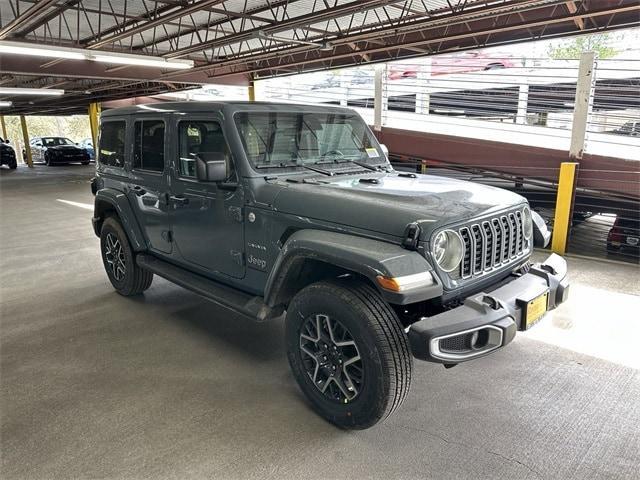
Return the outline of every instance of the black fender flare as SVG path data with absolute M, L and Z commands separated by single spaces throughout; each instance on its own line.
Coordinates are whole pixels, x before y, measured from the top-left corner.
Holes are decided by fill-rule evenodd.
M 300 278 L 301 266 L 307 260 L 317 261 L 344 271 L 354 272 L 368 279 L 378 290 L 386 301 L 393 304 L 404 305 L 422 301 L 442 295 L 442 286 L 428 261 L 418 252 L 405 249 L 398 244 L 336 232 L 309 229 L 295 232 L 285 242 L 267 280 L 264 299 L 267 306 L 274 307 L 285 304 L 297 290 L 309 283 Z M 425 281 L 423 285 L 418 285 L 404 292 L 394 292 L 381 288 L 376 280 L 378 276 L 399 278 L 431 271 L 432 282 Z
M 146 240 L 138 223 L 134 212 L 125 193 L 111 188 L 105 188 L 97 191 L 95 195 L 93 224 L 96 235 L 100 237 L 100 229 L 108 211 L 112 210 L 117 213 L 120 222 L 128 237 L 134 251 L 142 251 L 146 249 Z

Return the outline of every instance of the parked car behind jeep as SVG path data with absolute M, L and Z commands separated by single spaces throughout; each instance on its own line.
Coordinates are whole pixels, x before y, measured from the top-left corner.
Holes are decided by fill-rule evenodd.
M 4 139 L 0 137 L 0 165 L 7 165 L 11 169 L 17 169 L 17 160 L 14 148 L 10 145 L 9 141 Z
M 62 137 L 33 137 L 29 143 L 33 161 L 38 162 L 43 162 L 48 166 L 78 162 L 84 165 L 89 164 L 90 158 L 86 149 L 78 146 L 68 138 Z M 26 152 L 23 148 L 23 158 L 26 158 Z
M 566 262 L 555 254 L 539 265 L 530 262 L 534 239 L 533 215 L 525 199 L 505 190 L 451 179 L 394 171 L 372 132 L 356 113 L 346 108 L 262 103 L 190 103 L 155 104 L 152 111 L 138 106 L 102 112 L 96 176 L 91 187 L 95 194 L 94 229 L 99 238 L 105 270 L 115 290 L 126 297 L 148 290 L 156 274 L 259 322 L 285 316 L 285 339 L 289 362 L 296 381 L 314 408 L 325 419 L 343 428 L 368 428 L 392 414 L 408 396 L 413 357 L 450 366 L 490 354 L 512 342 L 517 330 L 527 330 L 568 297 Z M 549 239 L 546 231 L 536 233 L 535 238 Z

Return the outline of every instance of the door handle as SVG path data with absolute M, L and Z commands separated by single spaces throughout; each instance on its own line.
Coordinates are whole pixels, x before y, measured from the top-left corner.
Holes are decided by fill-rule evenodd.
M 137 185 L 132 188 L 133 193 L 138 196 L 142 196 L 146 194 L 146 190 L 143 188 Z
M 178 195 L 174 196 L 170 196 L 169 198 L 171 202 L 178 206 L 184 206 L 188 204 L 189 203 L 189 199 L 181 195 Z

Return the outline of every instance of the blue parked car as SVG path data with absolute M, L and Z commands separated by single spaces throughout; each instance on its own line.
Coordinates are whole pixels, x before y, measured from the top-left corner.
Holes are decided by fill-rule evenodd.
M 89 155 L 91 161 L 95 161 L 95 152 L 92 138 L 86 138 L 77 143 L 77 145 L 85 149 Z

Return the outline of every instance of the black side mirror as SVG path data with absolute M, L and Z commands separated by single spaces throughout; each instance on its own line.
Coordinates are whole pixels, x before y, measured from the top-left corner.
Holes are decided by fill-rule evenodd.
M 8 144 L 10 144 L 11 143 L 9 139 L 5 139 L 5 143 Z
M 196 163 L 196 176 L 198 180 L 209 182 L 223 182 L 228 177 L 226 156 L 221 152 L 204 152 L 195 155 Z

